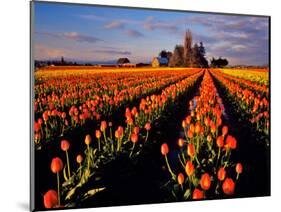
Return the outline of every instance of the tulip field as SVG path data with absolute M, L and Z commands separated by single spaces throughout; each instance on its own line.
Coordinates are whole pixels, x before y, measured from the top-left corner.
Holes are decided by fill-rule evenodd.
M 36 208 L 44 209 L 59 208 L 76 208 L 171 202 L 179 201 L 264 196 L 270 194 L 270 104 L 269 71 L 265 69 L 217 69 L 183 68 L 73 68 L 69 67 L 40 70 L 35 72 L 34 101 L 34 134 L 32 144 L 35 154 L 35 200 Z

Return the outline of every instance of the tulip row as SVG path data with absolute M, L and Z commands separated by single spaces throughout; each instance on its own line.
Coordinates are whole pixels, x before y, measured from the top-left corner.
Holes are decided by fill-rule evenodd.
M 84 103 L 76 106 L 72 105 L 68 111 L 66 101 L 66 91 L 60 91 L 63 96 L 58 96 L 52 92 L 52 97 L 48 96 L 45 98 L 37 98 L 43 101 L 45 105 L 48 105 L 48 110 L 45 110 L 42 114 L 42 119 L 38 114 L 39 118 L 35 122 L 34 126 L 35 136 L 35 142 L 40 148 L 42 141 L 50 140 L 53 136 L 63 136 L 65 132 L 78 126 L 82 126 L 87 120 L 98 120 L 102 117 L 107 118 L 123 105 L 134 101 L 141 96 L 150 94 L 158 91 L 199 71 L 195 69 L 191 70 L 176 71 L 170 74 L 159 72 L 156 79 L 155 72 L 152 79 L 144 79 L 143 76 L 137 81 L 143 80 L 143 82 L 136 82 L 133 87 L 130 81 L 124 88 L 121 84 L 105 85 L 107 77 L 105 79 L 102 86 L 107 88 L 102 89 L 88 85 L 87 89 L 84 87 L 76 87 L 72 88 L 69 86 L 71 90 L 75 90 L 76 94 L 71 93 L 70 98 L 77 99 L 82 98 L 76 90 L 85 90 L 82 93 Z M 119 83 L 123 83 L 122 76 L 114 75 L 117 81 L 121 78 Z M 119 91 L 116 87 L 122 87 Z M 41 91 L 44 91 L 44 85 Z M 130 85 L 132 87 L 126 87 Z
M 269 84 L 269 70 L 267 69 L 235 69 L 222 69 L 222 72 L 239 78 L 251 81 L 258 84 L 262 86 L 268 86 Z
M 231 154 L 237 147 L 237 141 L 228 131 L 228 126 L 223 125 L 223 120 L 224 107 L 221 98 L 217 95 L 217 91 L 213 81 L 208 71 L 206 71 L 200 88 L 200 94 L 189 102 L 189 106 L 190 114 L 182 121 L 183 137 L 178 139 L 178 144 L 179 150 L 175 150 L 178 156 L 178 166 L 171 168 L 168 157 L 169 149 L 167 143 L 163 143 L 161 147 L 161 153 L 165 158 L 167 169 L 172 179 L 166 184 L 166 188 L 171 192 L 173 199 L 179 200 L 211 198 L 226 195 L 233 195 L 235 192 L 235 186 L 240 174 L 242 173 L 242 167 L 241 163 L 233 164 Z
M 251 90 L 241 87 L 239 83 L 236 83 L 228 79 L 219 72 L 213 70 L 211 73 L 223 86 L 227 90 L 229 95 L 233 99 L 237 106 L 236 107 L 237 112 L 243 116 L 245 113 L 245 119 L 249 121 L 254 127 L 258 132 L 261 132 L 268 136 L 269 132 L 269 102 L 266 97 L 263 97 L 259 94 L 257 94 Z
M 265 95 L 268 100 L 269 89 L 267 85 L 265 84 L 261 85 L 255 81 L 253 81 L 240 77 L 232 76 L 234 75 L 227 73 L 222 72 L 224 71 L 217 70 L 217 72 L 220 72 L 220 76 L 221 75 L 228 79 L 233 81 L 235 83 L 239 83 L 242 87 L 247 88 L 255 92 L 258 92 Z
M 178 97 L 188 91 L 195 83 L 203 73 L 203 71 L 199 72 L 165 88 L 161 94 L 148 96 L 142 100 L 139 106 L 139 111 L 135 106 L 131 109 L 127 108 L 125 112 L 126 122 L 126 127 L 118 126 L 115 132 L 111 122 L 101 121 L 99 129 L 95 129 L 94 134 L 95 141 L 93 142 L 93 136 L 86 134 L 85 141 L 86 146 L 84 163 L 82 164 L 83 158 L 80 153 L 77 157 L 77 162 L 79 166 L 76 171 L 71 172 L 69 166 L 69 160 L 67 150 L 69 147 L 69 142 L 64 140 L 61 143 L 62 150 L 66 151 L 67 166 L 63 167 L 62 159 L 56 158 L 52 160 L 52 163 L 57 165 L 51 165 L 51 170 L 57 174 L 58 187 L 56 191 L 52 189 L 47 192 L 44 196 L 44 204 L 46 208 L 62 207 L 60 200 L 61 194 L 63 197 L 64 207 L 68 207 L 73 204 L 89 197 L 89 193 L 93 195 L 100 191 L 106 189 L 106 187 L 101 187 L 92 189 L 81 195 L 81 193 L 77 194 L 77 189 L 87 185 L 89 178 L 94 179 L 96 175 L 96 170 L 101 167 L 106 163 L 113 160 L 121 154 L 126 155 L 130 158 L 137 156 L 140 152 L 143 146 L 148 140 L 150 131 L 154 120 L 162 115 L 169 105 L 173 104 Z M 60 182 L 59 173 L 62 169 L 65 180 L 60 190 Z M 54 171 L 53 167 L 57 167 Z

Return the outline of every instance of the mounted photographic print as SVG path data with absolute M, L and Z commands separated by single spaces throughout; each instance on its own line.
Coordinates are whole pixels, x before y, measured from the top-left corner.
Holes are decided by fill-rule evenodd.
M 67 209 L 190 201 L 265 196 L 270 196 L 270 16 L 230 14 L 123 7 L 34 1 L 31 6 L 31 210 Z

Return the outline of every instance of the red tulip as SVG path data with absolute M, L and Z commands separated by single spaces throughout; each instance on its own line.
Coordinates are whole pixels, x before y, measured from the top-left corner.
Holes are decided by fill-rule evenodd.
M 201 177 L 200 184 L 202 189 L 204 190 L 208 190 L 210 188 L 211 184 L 211 179 L 209 174 L 207 173 L 203 174 Z
M 66 140 L 62 140 L 61 143 L 61 148 L 63 151 L 67 151 L 69 149 L 70 145 L 68 141 Z
M 56 191 L 54 190 L 50 190 L 46 192 L 43 197 L 45 209 L 46 208 L 48 209 L 53 208 L 58 206 L 58 196 Z
M 51 170 L 53 173 L 57 173 L 61 171 L 63 168 L 63 164 L 62 160 L 58 157 L 54 158 L 53 157 L 51 164 Z
M 34 125 L 34 131 L 37 132 L 40 130 L 41 126 L 38 122 L 35 122 Z
M 218 171 L 217 176 L 220 181 L 223 181 L 224 180 L 226 176 L 226 172 L 224 168 L 222 166 Z
M 192 199 L 197 200 L 205 198 L 204 197 L 204 193 L 199 189 L 195 188 L 193 192 Z
M 167 144 L 168 143 L 163 143 L 161 146 L 161 152 L 163 156 L 164 154 L 164 156 L 168 154 L 169 150 L 169 148 Z
M 223 187 L 223 192 L 228 195 L 232 195 L 233 194 L 235 189 L 235 185 L 234 181 L 230 178 L 226 178 L 224 182 L 223 181 L 222 189 Z
M 194 167 L 191 161 L 187 161 L 185 169 L 187 175 L 190 176 L 194 173 Z

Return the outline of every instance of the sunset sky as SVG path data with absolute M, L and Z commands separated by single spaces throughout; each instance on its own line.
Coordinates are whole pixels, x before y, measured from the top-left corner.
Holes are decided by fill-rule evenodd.
M 41 60 L 58 59 L 62 56 L 67 60 L 91 62 L 97 61 L 102 62 L 115 61 L 121 57 L 128 57 L 132 63 L 145 62 L 150 62 L 153 57 L 157 56 L 162 49 L 173 51 L 175 44 L 182 44 L 185 30 L 190 29 L 193 35 L 193 43 L 202 41 L 206 49 L 208 59 L 221 56 L 227 58 L 231 65 L 241 64 L 248 65 L 263 65 L 268 64 L 269 56 L 269 37 L 268 30 L 269 26 L 267 17 L 236 16 L 224 15 L 205 14 L 186 12 L 163 11 L 90 6 L 67 4 L 35 2 L 34 13 L 34 20 L 35 26 L 33 30 L 34 50 L 34 58 Z

